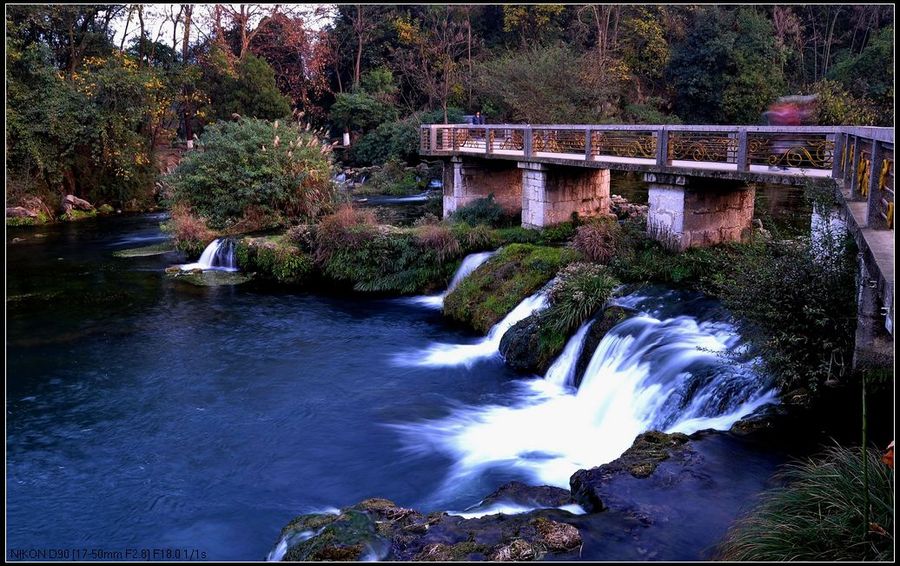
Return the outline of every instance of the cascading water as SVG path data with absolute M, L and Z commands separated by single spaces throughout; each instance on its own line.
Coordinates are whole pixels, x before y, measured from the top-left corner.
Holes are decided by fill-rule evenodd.
M 238 270 L 234 256 L 235 244 L 233 240 L 229 238 L 223 239 L 216 239 L 207 246 L 199 259 L 196 263 L 186 264 L 180 266 L 181 270 L 186 271 L 195 269 L 227 271 L 232 272 Z
M 645 312 L 617 324 L 604 337 L 593 353 L 578 391 L 567 386 L 579 357 L 576 353 L 588 330 L 583 325 L 545 379 L 516 382 L 514 399 L 508 404 L 458 408 L 444 419 L 395 426 L 406 440 L 410 453 L 442 452 L 456 460 L 438 498 L 450 497 L 462 481 L 489 469 L 505 469 L 534 482 L 566 487 L 573 472 L 607 463 L 622 454 L 640 433 L 649 430 L 690 433 L 707 428 L 724 429 L 766 403 L 775 402 L 775 395 L 768 381 L 754 372 L 741 339 L 731 324 L 684 315 L 660 318 L 660 311 Z M 427 353 L 426 358 L 432 361 L 455 359 L 450 350 Z
M 542 290 L 519 303 L 508 315 L 495 325 L 491 329 L 486 337 L 473 344 L 454 344 L 436 343 L 432 344 L 424 351 L 402 352 L 394 356 L 394 361 L 397 365 L 406 366 L 470 366 L 475 362 L 481 359 L 499 355 L 499 345 L 504 334 L 514 325 L 534 313 L 544 309 L 548 306 L 546 293 Z
M 442 309 L 445 296 L 458 286 L 458 284 L 497 252 L 492 251 L 471 254 L 465 257 L 451 280 L 450 284 L 445 292 L 437 295 L 420 296 L 409 299 L 412 303 L 436 309 Z
M 574 385 L 577 361 L 582 351 L 585 337 L 593 322 L 592 319 L 583 324 L 567 343 L 563 351 L 560 355 L 548 369 L 545 379 L 549 382 L 561 387 Z

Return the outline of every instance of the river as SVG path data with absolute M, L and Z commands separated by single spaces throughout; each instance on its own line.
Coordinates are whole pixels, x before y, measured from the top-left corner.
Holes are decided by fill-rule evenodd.
M 349 505 L 369 497 L 385 497 L 419 510 L 466 509 L 509 479 L 563 481 L 569 465 L 599 464 L 590 458 L 610 459 L 605 451 L 579 450 L 578 445 L 598 441 L 590 433 L 617 429 L 613 421 L 592 430 L 584 419 L 565 420 L 566 409 L 592 401 L 571 391 L 549 391 L 511 372 L 497 356 L 481 356 L 466 363 L 408 363 L 409 359 L 441 349 L 482 345 L 485 339 L 447 324 L 428 301 L 310 294 L 253 282 L 238 286 L 199 287 L 165 276 L 164 267 L 188 260 L 176 252 L 141 258 L 115 258 L 114 251 L 165 241 L 158 224 L 164 217 L 153 213 L 7 231 L 7 536 L 9 548 L 167 549 L 199 550 L 212 560 L 260 560 L 277 541 L 280 528 L 300 513 Z M 685 517 L 642 537 L 611 536 L 622 526 L 602 514 L 589 521 L 583 559 L 704 558 L 730 522 L 766 485 L 781 456 L 720 439 L 705 444 L 714 473 L 734 475 L 718 487 L 671 495 L 683 499 Z M 534 452 L 547 451 L 554 437 L 509 428 L 542 417 L 561 420 L 544 428 L 570 435 L 557 462 L 531 465 L 517 456 L 534 438 Z M 634 431 L 625 427 L 613 450 L 627 448 Z M 494 434 L 490 443 L 459 445 L 482 434 Z M 711 328 L 706 334 L 718 337 L 723 329 Z M 585 424 L 584 431 L 560 428 Z

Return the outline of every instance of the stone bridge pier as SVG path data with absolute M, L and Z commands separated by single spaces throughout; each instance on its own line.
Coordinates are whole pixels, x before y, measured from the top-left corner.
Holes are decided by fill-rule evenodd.
M 681 251 L 691 247 L 713 246 L 721 243 L 747 240 L 752 230 L 752 220 L 754 212 L 755 187 L 742 182 L 719 179 L 708 179 L 671 174 L 645 173 L 644 180 L 648 185 L 648 234 L 672 250 Z
M 518 214 L 522 208 L 522 176 L 516 168 L 510 166 L 509 162 L 481 160 L 464 160 L 459 157 L 451 157 L 449 166 L 445 166 L 443 184 L 444 189 L 443 204 L 443 215 L 446 219 L 458 208 L 466 205 L 472 201 L 493 194 L 496 202 L 509 214 Z
M 496 202 L 509 214 L 522 214 L 522 226 L 528 228 L 540 228 L 570 220 L 575 212 L 583 218 L 609 214 L 610 196 L 610 173 L 608 169 L 578 168 L 555 166 L 532 162 L 518 162 L 516 166 L 507 161 L 476 160 L 453 157 L 444 171 L 444 218 L 448 217 L 456 210 L 472 201 L 493 194 Z

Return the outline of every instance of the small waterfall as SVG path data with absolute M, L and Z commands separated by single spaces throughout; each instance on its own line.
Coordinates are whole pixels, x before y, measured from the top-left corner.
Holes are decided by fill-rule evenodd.
M 187 271 L 195 269 L 229 271 L 238 271 L 234 256 L 235 244 L 233 240 L 229 238 L 223 239 L 216 239 L 207 246 L 203 252 L 199 260 L 195 263 L 181 265 L 180 267 L 183 271 Z
M 421 306 L 436 309 L 442 309 L 445 296 L 458 286 L 460 282 L 496 253 L 495 251 L 470 254 L 465 257 L 453 277 L 447 290 L 443 293 L 436 295 L 421 296 L 408 299 L 408 301 Z
M 434 367 L 463 365 L 468 366 L 481 359 L 499 355 L 499 345 L 504 334 L 514 325 L 534 313 L 547 308 L 548 304 L 546 293 L 542 290 L 526 298 L 499 322 L 492 327 L 486 337 L 473 344 L 455 344 L 435 343 L 429 346 L 424 352 L 420 351 L 400 353 L 394 357 L 394 361 L 397 365 L 406 366 L 430 366 Z
M 567 343 L 563 351 L 550 367 L 547 372 L 545 379 L 549 382 L 561 387 L 574 385 L 575 371 L 583 346 L 585 337 L 593 322 L 593 318 L 582 324 L 582 325 Z
M 746 360 L 746 348 L 734 327 L 726 322 L 700 319 L 682 314 L 663 319 L 645 312 L 617 324 L 604 337 L 593 353 L 578 390 L 565 386 L 587 330 L 583 325 L 545 379 L 524 380 L 514 383 L 513 399 L 504 404 L 456 408 L 447 418 L 411 424 L 395 425 L 411 453 L 441 452 L 456 461 L 438 497 L 450 497 L 460 483 L 489 469 L 500 469 L 538 483 L 567 487 L 572 472 L 612 461 L 629 448 L 637 435 L 648 430 L 690 433 L 707 428 L 724 429 L 763 405 L 777 400 L 769 380 L 753 371 L 753 360 Z M 460 363 L 463 345 L 427 353 L 430 362 Z M 665 300 L 668 310 L 681 301 Z

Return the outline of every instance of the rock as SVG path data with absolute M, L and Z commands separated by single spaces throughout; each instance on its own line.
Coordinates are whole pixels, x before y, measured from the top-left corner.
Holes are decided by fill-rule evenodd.
M 689 436 L 679 433 L 668 434 L 657 431 L 649 431 L 638 436 L 631 447 L 617 459 L 607 464 L 587 470 L 578 470 L 570 479 L 571 492 L 575 500 L 588 512 L 602 511 L 608 507 L 605 497 L 606 491 L 604 487 L 614 476 L 627 473 L 636 478 L 647 478 L 653 474 L 660 462 L 668 459 L 675 454 L 680 454 L 690 449 L 684 445 L 689 441 Z
M 580 384 L 588 365 L 597 347 L 602 340 L 612 327 L 628 318 L 635 315 L 636 311 L 624 307 L 616 306 L 610 306 L 605 309 L 595 317 L 595 321 L 591 326 L 588 332 L 585 336 L 584 343 L 575 370 L 575 379 L 574 383 L 577 388 Z
M 107 204 L 103 204 L 98 208 L 98 212 L 101 214 L 106 215 L 113 214 L 115 211 L 111 205 Z
M 531 522 L 537 529 L 546 548 L 552 551 L 563 551 L 575 548 L 582 544 L 582 538 L 577 528 L 568 524 L 550 520 L 545 518 L 538 518 Z
M 87 201 L 70 194 L 71 195 L 66 195 L 63 201 L 63 207 L 66 212 L 72 210 L 89 211 L 93 211 L 94 207 Z
M 490 557 L 490 561 L 515 561 L 532 560 L 536 558 L 538 553 L 533 545 L 522 539 L 514 539 L 511 543 L 497 547 L 492 553 Z
M 784 406 L 772 403 L 769 403 L 758 408 L 754 412 L 738 421 L 731 427 L 730 432 L 741 436 L 754 435 L 765 433 L 774 433 L 782 429 L 785 422 L 789 415 L 788 411 Z
M 6 217 L 11 218 L 37 218 L 38 213 L 20 206 L 14 207 L 6 207 Z
M 401 507 L 386 499 L 369 499 L 333 515 L 305 515 L 297 518 L 283 529 L 278 542 L 287 541 L 288 547 L 284 560 L 318 560 L 374 558 L 385 560 L 455 561 L 460 560 L 525 560 L 538 559 L 547 554 L 572 557 L 572 551 L 582 543 L 578 528 L 567 523 L 565 519 L 580 520 L 562 510 L 550 509 L 512 515 L 499 514 L 470 519 L 444 513 L 423 514 L 411 509 Z M 507 485 L 495 492 L 499 496 L 528 492 L 527 487 L 514 481 L 515 485 Z M 562 495 L 541 485 L 531 497 L 546 496 L 552 492 L 552 502 L 558 502 Z
M 518 372 L 543 375 L 552 361 L 541 363 L 540 359 L 539 336 L 541 318 L 540 313 L 531 315 L 512 326 L 503 336 L 500 343 L 499 350 L 504 359 L 509 366 Z
M 531 486 L 518 481 L 511 481 L 484 498 L 479 507 L 487 507 L 495 503 L 506 502 L 514 503 L 526 506 L 545 508 L 554 508 L 574 503 L 570 491 L 561 488 L 550 486 Z
M 642 217 L 646 217 L 648 212 L 649 206 L 632 203 L 622 196 L 613 194 L 610 198 L 610 212 L 615 215 L 618 219 L 623 220 Z
M 808 390 L 804 388 L 798 388 L 782 395 L 782 401 L 789 405 L 797 406 L 803 408 L 809 408 L 811 404 L 811 398 Z

